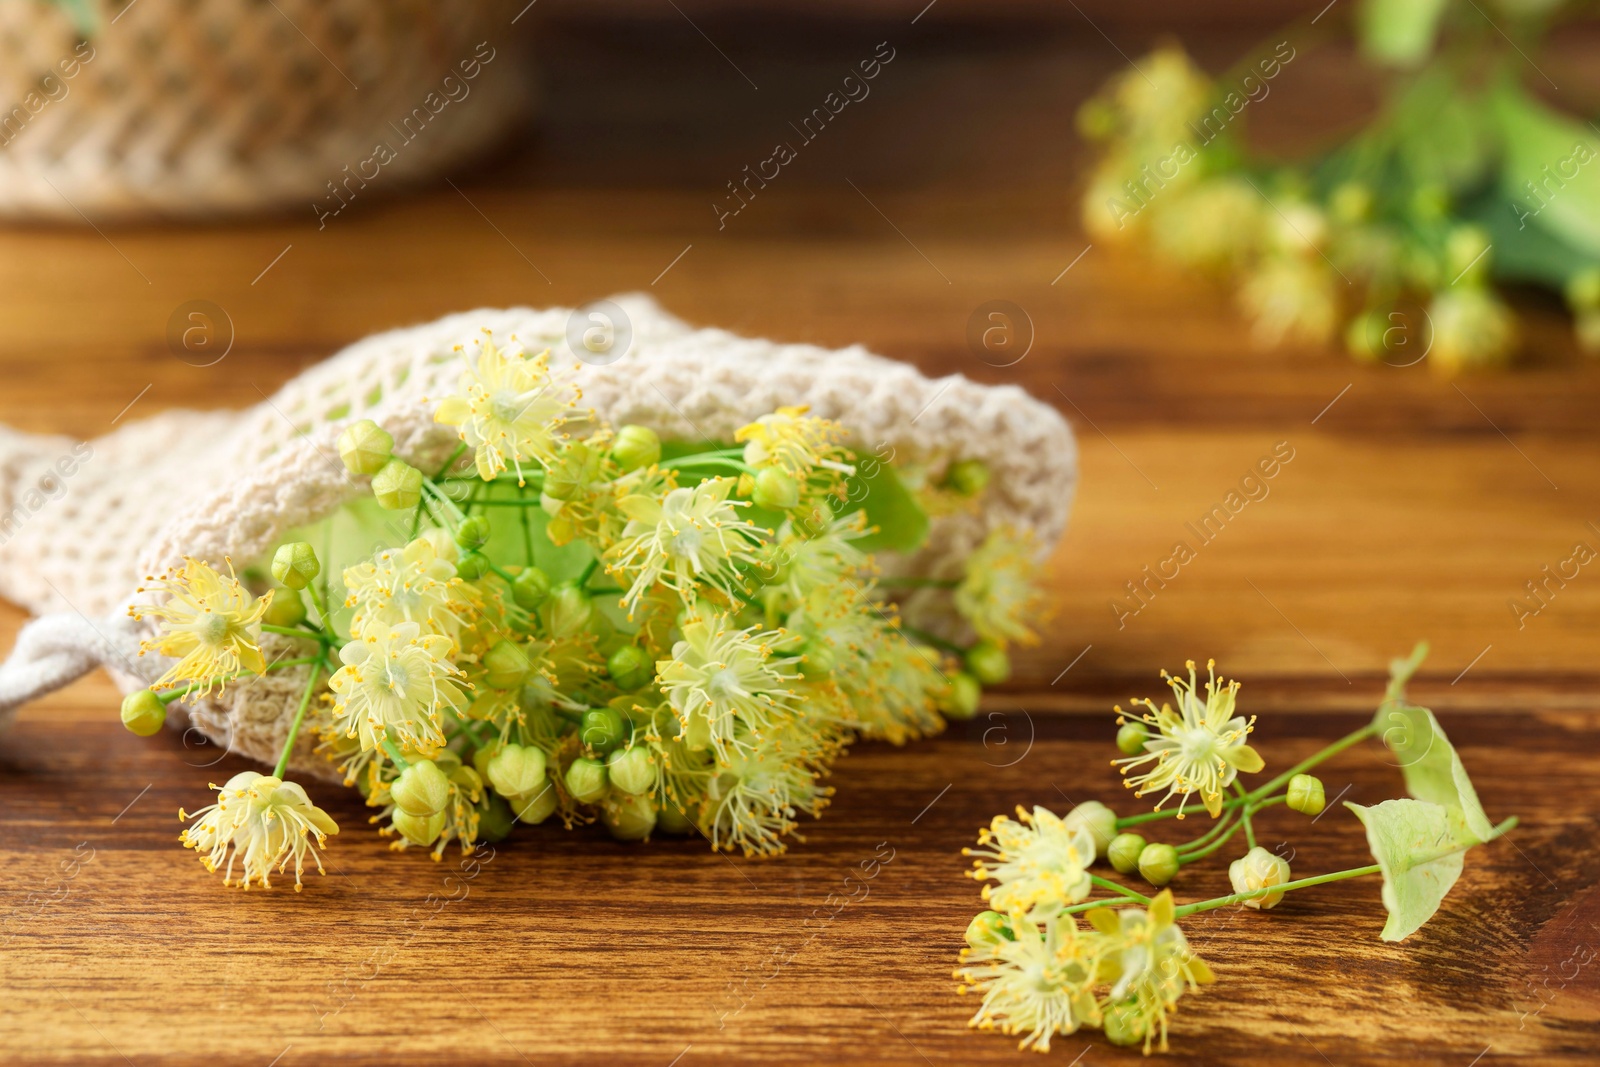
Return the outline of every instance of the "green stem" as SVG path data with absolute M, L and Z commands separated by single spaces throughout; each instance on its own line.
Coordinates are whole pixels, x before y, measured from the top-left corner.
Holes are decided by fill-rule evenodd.
M 1187 852 L 1180 852 L 1179 860 L 1181 865 L 1192 863 L 1209 855 L 1221 848 L 1240 828 L 1247 825 L 1246 820 L 1235 824 L 1223 835 L 1204 847 Z M 1285 801 L 1286 797 L 1280 796 L 1263 802 L 1246 811 L 1253 812 Z M 1252 840 L 1248 832 L 1246 840 Z
M 319 615 L 319 621 L 326 637 L 333 642 L 338 643 L 338 638 L 333 629 L 331 613 L 328 608 L 325 592 L 319 589 L 314 581 L 308 586 L 313 604 Z
M 439 505 L 440 509 L 454 517 L 455 524 L 459 524 L 465 516 L 455 502 L 444 493 L 431 481 L 424 479 L 422 483 L 423 498 L 431 497 Z M 439 524 L 446 527 L 445 523 Z
M 918 628 L 902 624 L 901 629 L 904 634 L 911 637 L 957 656 L 965 656 L 967 650 L 958 645 Z
M 1176 846 L 1180 854 L 1199 848 L 1207 844 L 1218 835 L 1233 825 L 1238 809 L 1234 808 L 1226 811 L 1216 820 L 1211 828 L 1203 834 L 1184 844 Z
M 317 683 L 320 679 L 324 664 L 320 663 L 311 671 L 297 711 L 287 734 L 282 751 L 276 765 L 273 776 L 281 780 L 286 770 L 304 718 Z
M 467 449 L 467 445 L 465 441 L 461 441 L 457 446 L 450 456 L 433 476 L 432 480 L 437 481 L 443 478 L 454 465 L 456 461 Z
M 1143 904 L 1151 904 L 1151 898 L 1103 877 L 1091 875 L 1091 882 L 1095 885 L 1118 893 L 1125 897 Z
M 1377 733 L 1379 728 L 1377 723 L 1373 722 L 1334 742 L 1248 794 L 1251 799 L 1263 797 L 1277 790 L 1297 774 L 1303 773 L 1335 755 Z
M 1164 818 L 1171 818 L 1188 812 L 1181 806 L 1176 809 L 1168 809 L 1153 811 L 1118 819 L 1115 826 L 1119 831 L 1125 828 Z M 1243 802 L 1238 798 L 1232 798 L 1222 802 L 1222 809 L 1226 811 L 1239 806 Z
M 263 623 L 260 628 L 265 632 L 328 643 L 329 639 L 325 634 L 308 630 L 291 627 L 286 627 Z
M 587 582 L 599 565 L 599 558 L 597 557 L 591 559 L 577 580 L 577 585 L 579 589 L 585 589 Z
M 689 457 L 661 462 L 660 467 L 664 469 L 690 469 L 698 467 L 723 467 L 746 473 L 754 473 L 754 469 L 740 459 L 729 456 L 706 455 L 701 457 Z
M 1143 903 L 1149 904 L 1148 898 L 1136 898 L 1129 896 L 1114 898 L 1104 898 L 1069 906 L 1061 909 L 1061 914 L 1074 914 L 1113 905 Z
M 1253 849 L 1257 846 L 1252 821 L 1252 808 L 1248 801 L 1249 797 L 1240 784 L 1236 780 L 1233 784 L 1236 793 L 1248 802 L 1240 810 L 1242 823 L 1246 836 L 1247 848 Z
M 959 579 L 939 579 L 916 577 L 889 577 L 879 577 L 876 581 L 877 585 L 888 588 L 920 588 L 924 587 L 943 588 L 953 588 L 961 584 Z
M 409 761 L 404 758 L 395 742 L 386 735 L 381 742 L 381 746 L 395 765 L 403 770 L 410 766 Z
M 525 556 L 525 565 L 530 567 L 534 566 L 535 559 L 530 517 L 528 511 L 525 507 L 520 512 L 521 523 Z M 518 488 L 519 499 L 525 499 L 526 491 L 523 487 Z
M 1273 893 L 1283 892 L 1381 872 L 1379 863 L 1366 866 L 1297 880 L 1248 892 L 1232 894 L 1210 900 L 1180 906 L 1175 909 L 1175 917 L 1180 918 L 1206 911 L 1239 903 Z

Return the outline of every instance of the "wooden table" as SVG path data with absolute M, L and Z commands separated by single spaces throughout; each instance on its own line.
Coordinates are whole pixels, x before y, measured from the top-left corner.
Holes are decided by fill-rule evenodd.
M 1558 314 L 1535 303 L 1523 369 L 1444 383 L 1420 368 L 1362 367 L 1328 351 L 1253 349 L 1225 291 L 1086 241 L 1075 225 L 1073 106 L 1122 60 L 1088 32 L 942 36 L 932 15 L 917 27 L 811 29 L 780 40 L 745 23 L 701 25 L 761 87 L 754 92 L 684 25 L 608 40 L 547 23 L 547 118 L 523 149 L 434 190 L 361 204 L 319 231 L 311 215 L 212 227 L 0 232 L 0 421 L 23 429 L 97 436 L 137 396 L 130 418 L 177 406 L 242 406 L 364 333 L 477 306 L 569 304 L 644 289 L 689 321 L 830 346 L 858 342 L 932 372 L 1019 383 L 1064 411 L 1079 434 L 1083 478 L 1070 533 L 1051 563 L 1056 617 L 977 720 L 910 749 L 861 744 L 836 769 L 837 802 L 785 859 L 753 863 L 677 839 L 622 846 L 593 831 L 519 833 L 467 879 L 456 861 L 387 854 L 354 798 L 318 793 L 347 831 L 304 893 L 227 893 L 177 845 L 175 811 L 245 764 L 167 736 L 144 742 L 120 729 L 110 682 L 92 677 L 27 709 L 0 751 L 1 1046 L 9 1063 L 325 1063 L 1025 1063 L 1005 1038 L 969 1033 L 948 972 L 978 898 L 958 851 L 995 812 L 1097 798 L 1133 810 L 1111 771 L 1112 702 L 1156 691 L 1158 668 L 1213 655 L 1238 678 L 1270 770 L 1282 768 L 1370 716 L 1387 659 L 1426 637 L 1435 649 L 1415 692 L 1442 715 L 1493 817 L 1522 816 L 1514 835 L 1476 853 L 1436 919 L 1402 946 L 1379 942 L 1378 884 L 1370 880 L 1308 890 L 1268 914 L 1222 911 L 1192 920 L 1193 939 L 1222 980 L 1186 1002 L 1173 1028 L 1173 1063 L 1592 1062 L 1600 1017 L 1600 939 L 1600 857 L 1591 844 L 1600 803 L 1599 578 L 1584 570 L 1521 627 L 1507 603 L 1581 541 L 1600 546 L 1600 370 L 1573 352 Z M 859 111 L 720 233 L 709 206 L 729 179 L 876 42 L 893 35 L 899 54 Z M 1270 487 L 1134 616 L 1112 608 L 1202 513 L 1281 441 L 1295 454 Z M 1283 81 L 1257 127 L 1286 141 L 1329 128 L 1329 100 L 1354 114 L 1362 96 L 1338 55 L 1317 54 Z M 1265 842 L 1291 841 L 1299 874 L 1364 863 L 1361 828 L 1340 808 L 1313 824 L 1280 808 L 1262 821 Z M 227 360 L 202 370 L 173 358 L 164 336 L 171 309 L 194 298 L 226 307 L 238 334 Z M 1004 370 L 980 360 L 964 339 L 972 310 L 996 297 L 1025 307 L 1037 333 L 1027 358 Z M 1327 765 L 1328 795 L 1370 803 L 1402 789 L 1385 752 L 1368 745 Z M 817 929 L 801 925 L 864 859 L 890 854 L 866 896 Z M 1050 1063 L 1129 1063 L 1134 1056 L 1088 1034 L 1061 1039 Z M 1224 860 L 1180 878 L 1180 901 L 1222 891 Z M 1594 71 L 1565 53 L 1548 62 L 1577 88 Z M 1225 59 L 1239 45 L 1200 39 L 1201 53 Z M 0 636 L 8 645 L 22 614 L 2 608 Z

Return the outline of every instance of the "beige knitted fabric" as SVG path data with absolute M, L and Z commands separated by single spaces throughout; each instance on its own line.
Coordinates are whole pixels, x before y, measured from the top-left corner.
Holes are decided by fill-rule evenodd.
M 569 321 L 597 322 L 569 309 L 475 311 L 367 338 L 303 373 L 262 404 L 241 412 L 166 412 L 83 446 L 62 438 L 24 437 L 0 428 L 0 593 L 47 618 L 29 625 L 0 675 L 0 727 L 17 705 L 102 663 L 130 691 L 166 669 L 159 657 L 136 655 L 140 631 L 124 614 L 139 579 L 191 556 L 213 561 L 258 559 L 293 528 L 316 521 L 366 489 L 338 460 L 334 439 L 348 421 L 370 416 L 395 435 L 396 453 L 424 467 L 441 463 L 455 443 L 454 430 L 433 423 L 431 401 L 453 389 L 462 357 L 453 349 L 488 329 L 533 351 L 550 348 L 552 366 L 571 368 L 588 404 L 612 424 L 641 423 L 667 438 L 730 440 L 736 428 L 784 404 L 801 404 L 846 426 L 856 447 L 939 470 L 952 459 L 982 459 L 994 473 L 984 510 L 935 519 L 929 541 L 913 560 L 885 560 L 886 570 L 931 570 L 964 554 L 996 524 L 1031 529 L 1047 551 L 1064 529 L 1076 478 L 1075 444 L 1061 415 L 1013 386 L 981 386 L 958 375 L 936 380 L 857 346 L 839 350 L 742 338 L 721 330 L 689 328 L 642 295 L 613 298 L 631 324 L 631 344 L 611 362 L 581 361 L 568 343 Z M 275 758 L 305 674 L 293 669 L 269 676 L 188 709 L 194 723 L 219 744 L 268 762 Z M 318 772 L 306 751 L 295 762 Z

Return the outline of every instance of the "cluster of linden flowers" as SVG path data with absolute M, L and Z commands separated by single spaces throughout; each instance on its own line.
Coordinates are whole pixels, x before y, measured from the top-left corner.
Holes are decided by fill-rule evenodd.
M 1137 713 L 1118 710 L 1118 765 L 1136 796 L 1160 795 L 1153 811 L 1121 818 L 1097 800 L 1079 804 L 1062 818 L 1041 807 L 997 818 L 979 833 L 972 872 L 989 907 L 972 920 L 955 974 L 961 991 L 982 996 L 971 1026 L 1020 1036 L 1020 1048 L 1046 1052 L 1053 1036 L 1099 1027 L 1113 1044 L 1167 1048 L 1168 1026 L 1183 994 L 1215 980 L 1212 970 L 1190 947 L 1177 921 L 1219 907 L 1269 910 L 1294 890 L 1372 874 L 1383 876 L 1384 940 L 1399 942 L 1432 917 L 1462 870 L 1465 851 L 1507 832 L 1516 819 L 1491 826 L 1458 756 L 1430 711 L 1409 701 L 1404 688 L 1427 652 L 1420 644 L 1409 659 L 1392 661 L 1390 683 L 1373 721 L 1254 789 L 1246 790 L 1237 777 L 1263 770 L 1264 760 L 1246 742 L 1254 721 L 1235 713 L 1238 683 L 1220 683 L 1212 670 L 1203 691 L 1191 661 L 1186 678 L 1166 676 L 1177 706 L 1139 699 Z M 1309 769 L 1374 735 L 1381 737 L 1403 771 L 1409 797 L 1367 805 L 1344 803 L 1364 826 L 1373 865 L 1295 879 L 1284 857 L 1257 844 L 1254 818 L 1276 804 L 1315 818 L 1325 807 L 1324 787 Z M 1165 887 L 1186 867 L 1224 848 L 1242 830 L 1247 850 L 1227 867 L 1231 894 L 1179 905 L 1169 887 L 1152 896 L 1092 872 L 1098 860 L 1120 875 L 1137 873 L 1153 887 Z M 1167 816 L 1183 817 L 1188 810 L 1205 811 L 1213 825 L 1198 837 L 1178 845 L 1149 841 L 1140 833 Z M 1090 901 L 1096 887 L 1111 895 Z
M 316 750 L 357 787 L 398 849 L 502 840 L 518 822 L 602 823 L 616 839 L 644 839 L 654 831 L 702 834 L 713 846 L 766 857 L 783 851 L 802 813 L 815 816 L 827 805 L 829 764 L 857 737 L 906 743 L 975 713 L 981 688 L 1008 675 L 1007 643 L 1033 638 L 1027 619 L 1038 605 L 1027 541 L 1000 529 L 951 577 L 878 578 L 873 551 L 914 549 L 926 532 L 928 503 L 981 498 L 988 471 L 974 460 L 952 463 L 942 479 L 900 478 L 890 464 L 856 457 L 839 425 L 788 406 L 741 428 L 732 442 L 674 446 L 639 425 L 611 429 L 578 405 L 579 389 L 538 357 L 484 338 L 466 350 L 457 392 L 437 404 L 436 421 L 457 428 L 462 443 L 433 475 L 394 456 L 392 435 L 368 419 L 348 426 L 338 452 L 351 474 L 370 478 L 372 494 L 345 509 L 362 548 L 331 584 L 338 517 L 281 545 L 270 558 L 275 587 L 254 597 L 235 573 L 194 559 L 152 583 L 132 614 L 160 621 L 145 649 L 175 660 L 154 686 L 126 698 L 122 720 L 141 736 L 157 732 L 172 701 L 208 694 L 234 680 L 288 668 L 305 672 L 305 689 L 274 773 L 234 776 L 182 834 L 208 867 L 247 887 L 292 864 L 296 881 L 338 827 L 284 773 L 303 727 L 321 738 Z M 973 640 L 967 647 L 902 623 L 888 591 L 897 585 L 948 598 Z M 368 554 L 373 528 L 392 545 Z
M 1442 61 L 1404 76 L 1373 123 L 1326 154 L 1295 166 L 1254 159 L 1243 146 L 1242 127 L 1247 115 L 1268 107 L 1274 78 L 1290 79 L 1294 49 L 1285 41 L 1275 52 L 1213 80 L 1176 45 L 1165 46 L 1114 78 L 1079 110 L 1079 129 L 1102 149 L 1080 207 L 1085 225 L 1097 243 L 1139 241 L 1180 267 L 1234 277 L 1242 307 L 1262 342 L 1328 343 L 1340 335 L 1353 356 L 1403 366 L 1423 361 L 1442 375 L 1507 362 L 1519 334 L 1512 312 L 1496 292 L 1496 283 L 1542 286 L 1566 297 L 1582 346 L 1600 352 L 1600 198 L 1567 187 L 1600 152 L 1600 142 L 1583 122 L 1552 110 L 1508 78 L 1484 78 Z M 1465 9 L 1465 18 L 1481 27 L 1482 12 Z M 1498 46 L 1491 34 L 1474 45 Z

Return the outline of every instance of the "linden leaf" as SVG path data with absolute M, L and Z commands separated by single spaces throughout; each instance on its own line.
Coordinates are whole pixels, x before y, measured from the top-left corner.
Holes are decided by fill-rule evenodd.
M 1454 849 L 1456 832 L 1449 812 L 1438 804 L 1412 799 L 1391 799 L 1371 807 L 1345 802 L 1365 826 L 1369 848 L 1383 875 L 1382 899 L 1389 916 L 1380 936 L 1384 941 L 1400 941 L 1413 933 L 1432 917 L 1462 871 L 1465 849 Z
M 1461 841 L 1465 844 L 1486 842 L 1492 835 L 1492 828 L 1462 762 L 1431 711 L 1425 708 L 1403 704 L 1388 704 L 1379 711 L 1378 720 L 1384 742 L 1395 755 L 1404 776 L 1408 793 L 1414 798 L 1441 806 L 1463 823 Z
M 1509 84 L 1493 96 L 1493 114 L 1497 117 L 1506 148 L 1500 188 L 1535 224 L 1590 255 L 1600 254 L 1600 168 L 1590 165 L 1600 150 L 1591 128 L 1552 109 Z
M 920 547 L 928 537 L 929 518 L 893 469 L 886 463 L 868 457 L 860 462 L 847 484 L 848 499 L 858 505 L 845 508 L 842 515 L 863 509 L 873 532 L 853 543 L 863 551 L 873 553 L 887 550 L 908 553 Z

